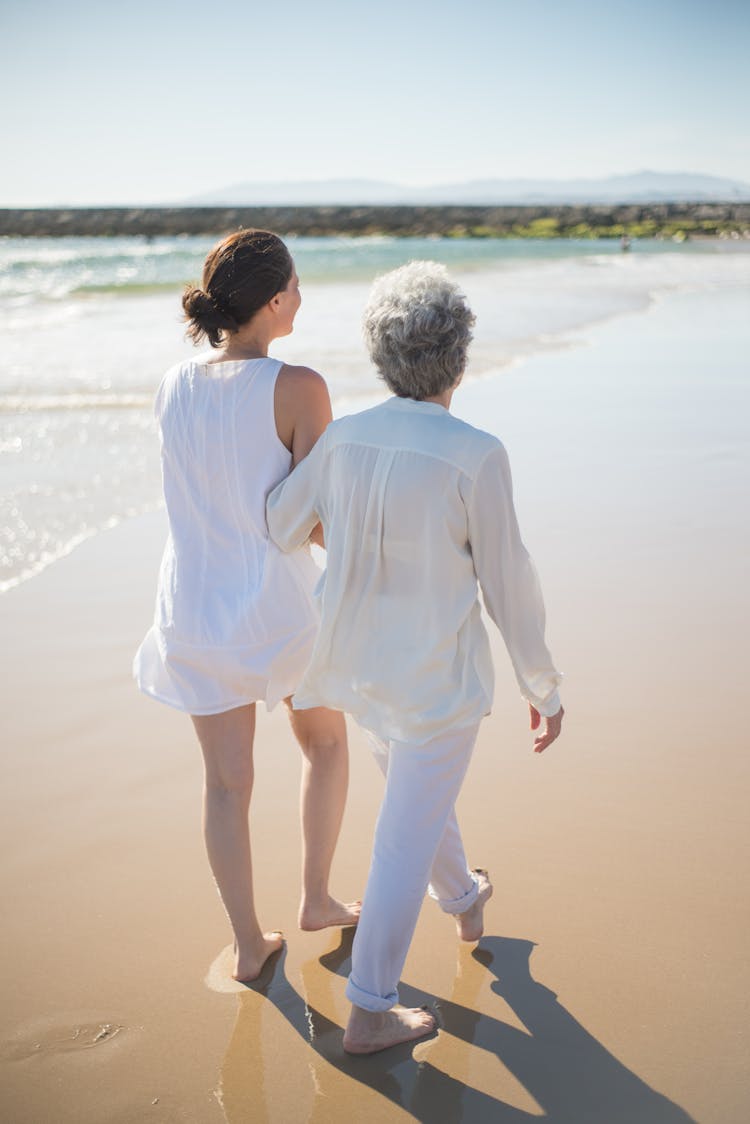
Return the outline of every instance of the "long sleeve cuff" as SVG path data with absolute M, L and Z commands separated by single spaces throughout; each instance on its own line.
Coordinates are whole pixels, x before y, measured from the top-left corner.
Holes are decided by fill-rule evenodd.
M 534 702 L 528 699 L 542 717 L 548 718 L 554 716 L 561 708 L 561 699 L 558 691 L 554 690 L 547 698 L 540 702 Z

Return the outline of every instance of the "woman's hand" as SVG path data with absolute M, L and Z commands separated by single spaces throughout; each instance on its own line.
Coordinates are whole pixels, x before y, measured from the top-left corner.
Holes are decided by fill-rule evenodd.
M 544 719 L 544 731 L 536 736 L 534 743 L 534 753 L 542 753 L 560 734 L 562 721 L 564 714 L 564 710 L 561 706 L 556 714 Z M 542 721 L 542 715 L 529 703 L 530 719 L 530 727 L 532 731 L 538 730 Z

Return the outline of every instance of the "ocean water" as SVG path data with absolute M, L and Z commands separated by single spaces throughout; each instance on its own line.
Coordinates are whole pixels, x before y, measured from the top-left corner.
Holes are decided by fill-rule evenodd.
M 93 533 L 160 504 L 158 452 L 151 403 L 163 370 L 194 350 L 185 339 L 179 300 L 184 283 L 199 279 L 203 258 L 215 239 L 189 238 L 0 239 L 0 314 L 4 326 L 0 369 L 0 593 L 29 578 Z M 445 262 L 462 284 L 478 317 L 467 377 L 488 377 L 542 350 L 580 345 L 588 326 L 615 316 L 637 312 L 672 290 L 750 289 L 750 245 L 743 242 L 638 242 L 624 255 L 616 242 L 528 241 L 363 238 L 288 239 L 302 284 L 303 302 L 292 337 L 277 341 L 272 352 L 280 358 L 313 366 L 328 378 L 336 412 L 347 412 L 381 389 L 360 341 L 360 319 L 370 282 L 377 274 L 417 257 Z

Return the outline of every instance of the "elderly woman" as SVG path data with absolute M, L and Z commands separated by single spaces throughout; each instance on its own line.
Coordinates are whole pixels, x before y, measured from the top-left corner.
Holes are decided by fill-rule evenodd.
M 557 691 L 559 679 L 544 641 L 544 609 L 535 571 L 518 533 L 507 454 L 498 439 L 451 416 L 451 397 L 463 374 L 474 318 L 462 293 L 439 264 L 416 261 L 377 280 L 365 314 L 365 334 L 372 359 L 394 396 L 374 408 L 331 423 L 306 459 L 270 495 L 267 511 L 270 534 L 283 550 L 295 550 L 321 521 L 328 552 L 327 570 L 319 590 L 321 624 L 310 662 L 292 703 L 298 709 L 325 706 L 348 711 L 371 735 L 378 761 L 387 777 L 347 990 L 353 1006 L 343 1043 L 350 1053 L 370 1053 L 432 1032 L 435 1018 L 424 1010 L 398 1007 L 397 986 L 427 887 L 445 912 L 456 916 L 459 937 L 472 942 L 483 934 L 483 907 L 493 891 L 486 872 L 469 870 L 453 810 L 483 716 L 491 710 L 494 672 L 477 594 L 481 586 L 487 611 L 502 633 L 536 730 L 535 751 L 540 753 L 559 735 L 563 713 Z

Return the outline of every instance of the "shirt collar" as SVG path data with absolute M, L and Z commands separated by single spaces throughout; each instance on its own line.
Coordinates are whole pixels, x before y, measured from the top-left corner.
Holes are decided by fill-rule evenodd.
M 396 396 L 394 396 L 386 401 L 386 405 L 390 408 L 431 413 L 450 413 L 447 409 L 438 403 Z

